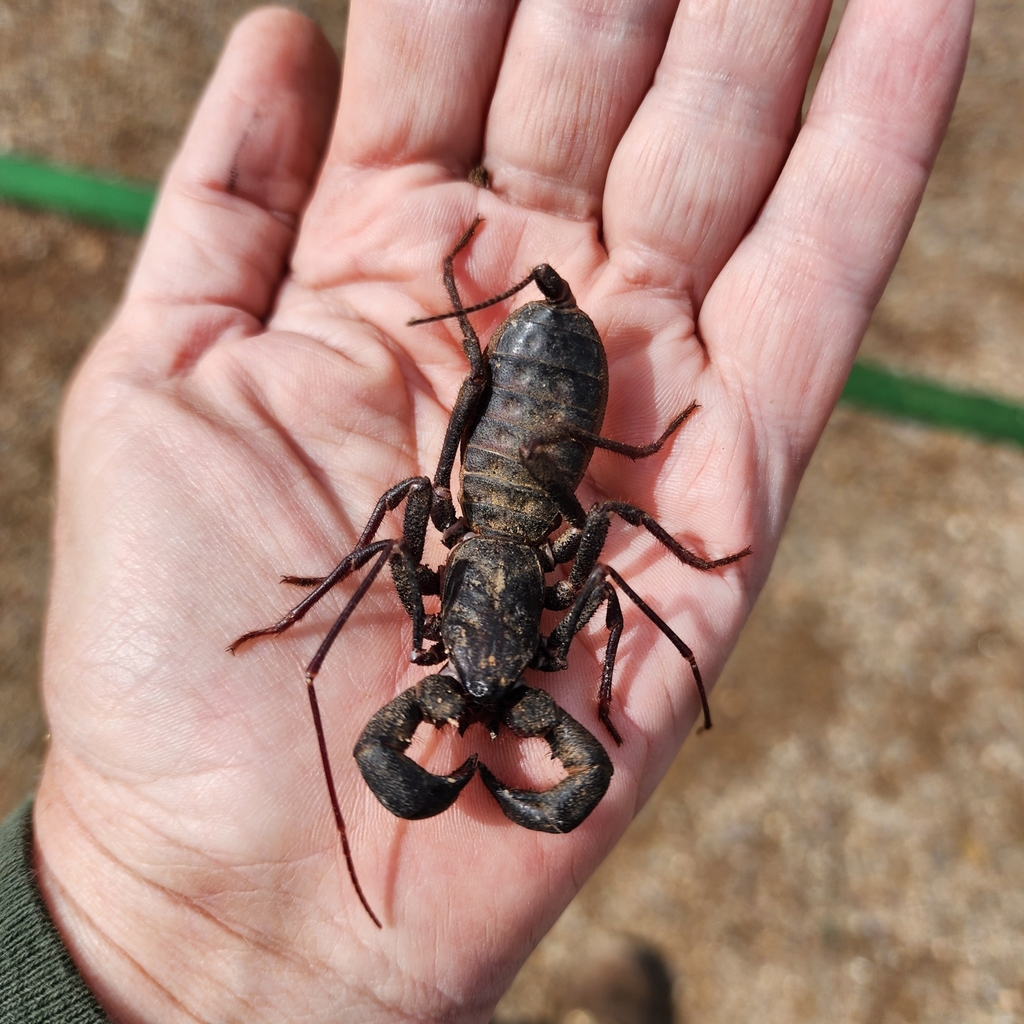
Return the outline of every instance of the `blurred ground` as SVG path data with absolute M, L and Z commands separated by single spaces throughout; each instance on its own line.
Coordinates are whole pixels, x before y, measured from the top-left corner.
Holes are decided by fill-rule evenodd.
M 558 1018 L 582 948 L 606 933 L 627 932 L 660 951 L 673 978 L 676 1022 L 1024 1022 L 1024 452 L 839 409 L 810 467 L 767 588 L 713 698 L 717 728 L 692 739 L 633 828 L 528 963 L 496 1014 L 500 1024 L 545 1024 Z M 873 320 L 863 351 L 879 362 L 956 385 L 997 392 L 1024 403 L 1024 80 L 1024 3 L 980 0 L 967 76 L 945 146 L 900 264 Z M 52 428 L 63 382 L 116 301 L 137 240 L 0 205 L 0 813 L 31 790 L 43 749 L 44 726 L 35 691 L 47 564 Z M 250 3 L 194 0 L 40 0 L 31 6 L 0 2 L 0 148 L 155 181 L 167 163 L 229 25 Z M 340 50 L 344 29 L 343 4 L 312 1 L 297 5 L 317 17 Z

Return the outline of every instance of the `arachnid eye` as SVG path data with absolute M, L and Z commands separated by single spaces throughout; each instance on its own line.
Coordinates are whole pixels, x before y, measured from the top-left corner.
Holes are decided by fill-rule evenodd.
M 471 680 L 464 683 L 465 689 L 474 697 L 479 699 L 487 696 L 491 689 L 490 684 L 485 680 Z

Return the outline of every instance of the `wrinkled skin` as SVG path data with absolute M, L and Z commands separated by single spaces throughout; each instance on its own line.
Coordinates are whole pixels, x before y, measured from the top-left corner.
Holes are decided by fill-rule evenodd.
M 362 885 L 386 925 L 378 932 L 356 900 L 340 856 L 301 676 L 331 613 L 326 607 L 284 636 L 227 656 L 226 643 L 294 602 L 277 573 L 325 573 L 352 544 L 376 498 L 396 480 L 431 472 L 466 362 L 451 323 L 412 328 L 405 321 L 447 309 L 439 260 L 478 212 L 487 220 L 460 262 L 459 279 L 467 302 L 496 293 L 543 261 L 560 271 L 605 338 L 611 375 L 605 435 L 645 443 L 694 398 L 702 407 L 660 456 L 635 464 L 596 452 L 580 500 L 617 497 L 648 509 L 680 540 L 713 557 L 752 545 L 754 555 L 719 573 L 690 572 L 632 528 L 614 525 L 606 556 L 694 648 L 707 679 L 716 677 L 766 575 L 800 476 L 839 392 L 917 205 L 962 73 L 971 12 L 969 0 L 851 0 L 804 128 L 793 131 L 829 5 L 822 0 L 643 2 L 406 3 L 369 0 L 354 4 L 339 108 L 336 60 L 315 28 L 293 13 L 259 11 L 236 29 L 170 173 L 123 305 L 80 369 L 66 402 L 59 446 L 58 518 L 43 681 L 53 740 L 36 804 L 36 854 L 44 896 L 81 971 L 115 1021 L 484 1020 L 521 961 L 617 839 L 663 774 L 698 713 L 689 670 L 644 617 L 627 608 L 612 712 L 623 739 L 608 795 L 571 836 L 532 833 L 507 821 L 476 778 L 449 812 L 421 823 L 396 821 L 367 790 L 348 751 L 370 715 L 425 673 L 408 665 L 408 620 L 382 580 L 344 631 L 319 680 L 328 739 Z M 569 671 L 537 680 L 593 731 L 602 631 L 596 623 L 574 649 Z M 536 739 L 491 762 L 511 784 L 545 770 Z M 458 765 L 488 738 L 478 726 L 426 753 L 436 771 Z M 466 181 L 481 155 L 494 183 L 489 193 Z M 500 307 L 475 318 L 483 338 L 503 315 Z

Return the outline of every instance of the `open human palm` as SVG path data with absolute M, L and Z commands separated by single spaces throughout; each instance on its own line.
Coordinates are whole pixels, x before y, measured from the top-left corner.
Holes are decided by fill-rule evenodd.
M 53 740 L 35 810 L 40 883 L 78 967 L 115 1020 L 484 1019 L 524 957 L 620 835 L 665 771 L 700 708 L 689 666 L 628 601 L 611 711 L 624 743 L 615 748 L 595 717 L 604 633 L 598 621 L 575 644 L 568 671 L 533 679 L 609 747 L 616 773 L 596 811 L 569 836 L 533 833 L 508 822 L 478 780 L 443 815 L 413 823 L 391 817 L 361 781 L 349 751 L 371 714 L 430 670 L 409 664 L 410 623 L 383 575 L 347 625 L 317 680 L 328 743 L 360 882 L 386 927 L 376 930 L 353 893 L 337 841 L 303 684 L 303 669 L 355 584 L 350 580 L 287 633 L 225 653 L 232 638 L 273 621 L 300 595 L 276 582 L 280 573 L 323 575 L 351 548 L 381 493 L 410 475 L 432 475 L 466 363 L 456 322 L 413 327 L 408 320 L 448 310 L 440 260 L 477 215 L 484 221 L 455 267 L 464 303 L 483 301 L 547 262 L 565 278 L 605 339 L 611 383 L 603 435 L 644 444 L 694 399 L 701 407 L 659 455 L 634 463 L 610 452 L 595 453 L 580 500 L 623 499 L 646 509 L 686 546 L 711 559 L 752 547 L 744 561 L 706 574 L 682 565 L 642 531 L 616 523 L 604 555 L 693 648 L 706 680 L 716 677 L 765 577 L 802 471 L 838 394 L 918 202 L 959 81 L 970 18 L 968 0 L 852 0 L 805 125 L 794 128 L 829 6 L 821 0 L 758 0 L 735 12 L 727 5 L 523 3 L 354 6 L 339 107 L 335 58 L 312 25 L 286 11 L 259 11 L 236 30 L 169 176 L 123 306 L 78 373 L 63 415 L 54 576 L 43 679 Z M 473 750 L 507 778 L 547 786 L 558 776 L 539 742 L 492 741 L 480 726 L 416 739 L 416 757 L 441 772 Z M 507 304 L 473 315 L 482 338 L 501 320 Z M 492 189 L 467 180 L 482 158 Z M 433 536 L 426 560 L 436 567 L 444 552 Z M 378 536 L 401 536 L 396 514 Z

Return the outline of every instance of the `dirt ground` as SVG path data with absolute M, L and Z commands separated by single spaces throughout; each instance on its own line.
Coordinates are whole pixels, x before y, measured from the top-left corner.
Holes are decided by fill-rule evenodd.
M 496 1013 L 500 1024 L 543 1024 L 557 1020 L 583 948 L 597 936 L 624 931 L 659 951 L 672 978 L 676 1022 L 832 1022 L 1024 1022 L 1024 451 L 839 408 L 808 471 L 770 581 L 713 697 L 717 728 L 692 739 L 626 837 L 533 956 Z M 866 338 L 864 353 L 888 366 L 1024 401 L 1024 4 L 1010 0 L 979 0 L 966 81 L 920 215 Z M 46 586 L 53 424 L 64 381 L 116 301 L 136 245 L 134 238 L 0 205 L 0 811 L 5 813 L 32 789 L 44 748 L 45 726 L 37 699 L 38 646 Z M 191 0 L 0 1 L 0 147 L 155 182 L 166 165 L 229 26 L 251 3 Z M 345 18 L 343 4 L 312 1 L 297 5 L 316 17 L 341 50 Z

